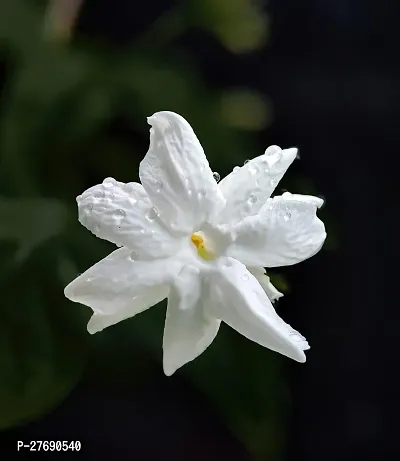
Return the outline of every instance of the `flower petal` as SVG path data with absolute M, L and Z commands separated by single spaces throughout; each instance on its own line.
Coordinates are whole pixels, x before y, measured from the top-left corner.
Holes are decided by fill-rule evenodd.
M 200 143 L 188 122 L 182 117 L 172 112 L 157 112 L 147 120 L 152 127 L 150 131 L 150 147 L 145 157 L 140 164 L 139 175 L 143 185 L 153 203 L 160 210 L 160 215 L 164 221 L 170 224 L 173 229 L 178 229 L 184 232 L 192 232 L 198 229 L 203 222 L 207 221 L 223 207 L 225 202 L 214 179 L 206 157 Z
M 210 315 L 220 319 L 249 339 L 263 346 L 300 362 L 305 362 L 306 358 L 303 351 L 309 349 L 309 345 L 303 336 L 294 330 L 278 316 L 266 294 L 256 279 L 246 268 L 243 264 L 232 258 L 222 258 L 219 262 L 219 266 L 213 275 L 213 282 L 210 286 L 210 301 L 207 305 L 207 309 Z
M 273 302 L 284 296 L 283 293 L 279 292 L 271 282 L 269 277 L 266 273 L 265 267 L 248 267 L 249 272 L 255 277 L 262 287 L 266 293 L 271 302 Z
M 185 263 L 175 259 L 166 259 L 155 261 L 132 261 L 130 249 L 122 248 L 115 251 L 89 269 L 70 283 L 65 289 L 65 296 L 72 301 L 89 306 L 94 312 L 94 316 L 89 323 L 88 328 L 91 333 L 95 332 L 126 318 L 131 317 L 143 311 L 162 300 L 168 295 L 170 283 Z
M 168 306 L 164 332 L 163 349 L 164 353 L 163 360 L 164 373 L 168 376 L 172 375 L 177 369 L 199 356 L 211 343 L 217 334 L 220 325 L 220 321 L 208 315 L 204 308 L 206 301 L 202 292 L 202 287 L 203 281 L 200 277 L 198 268 L 186 266 L 179 275 L 171 288 L 171 292 L 168 298 Z
M 136 254 L 135 258 L 143 260 L 164 258 L 177 253 L 182 243 L 165 225 L 159 217 L 157 211 L 152 205 L 143 187 L 137 183 L 120 183 L 108 177 L 103 183 L 90 188 L 77 198 L 79 217 L 80 222 L 99 238 L 108 240 L 118 245 L 123 245 L 130 248 Z
M 317 208 L 312 204 L 296 200 L 290 200 L 278 197 L 269 200 L 265 206 L 261 209 L 258 215 L 246 218 L 235 226 L 236 240 L 228 249 L 226 254 L 239 260 L 248 266 L 276 267 L 295 264 L 312 256 L 320 250 L 326 237 L 324 224 L 316 215 Z
M 290 165 L 296 157 L 297 153 L 297 148 L 292 148 L 283 150 L 277 146 L 270 146 L 264 154 L 249 161 L 242 167 L 234 170 L 219 183 L 219 188 L 227 202 L 225 208 L 216 218 L 219 223 L 236 224 L 245 217 L 257 214 L 266 201 L 271 195 L 277 185 Z

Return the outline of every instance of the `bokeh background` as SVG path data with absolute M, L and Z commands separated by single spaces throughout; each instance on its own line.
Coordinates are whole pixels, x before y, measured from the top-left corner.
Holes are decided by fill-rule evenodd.
M 396 303 L 389 303 L 390 279 L 385 262 L 395 254 L 396 205 L 390 205 L 393 193 L 377 198 L 391 182 L 399 143 L 400 98 L 397 24 L 400 7 L 395 1 L 365 2 L 358 0 L 152 0 L 0 0 L 0 414 L 0 448 L 10 460 L 18 440 L 82 440 L 81 459 L 194 460 L 398 460 L 397 425 L 389 422 L 399 414 L 398 379 L 391 372 L 398 365 Z M 62 290 L 70 280 L 113 250 L 113 246 L 96 238 L 77 222 L 75 196 L 110 175 L 123 182 L 138 180 L 138 165 L 149 147 L 146 117 L 159 110 L 172 110 L 184 116 L 194 128 L 214 170 L 223 176 L 247 159 L 261 154 L 268 145 L 297 146 L 301 154 L 277 189 L 325 196 L 326 205 L 320 214 L 328 229 L 327 244 L 317 256 L 299 265 L 272 272 L 272 280 L 286 294 L 277 307 L 279 313 L 307 337 L 312 346 L 306 364 L 300 365 L 251 343 L 225 325 L 206 353 L 168 379 L 162 374 L 161 349 L 165 303 L 92 337 L 85 331 L 90 309 L 66 301 Z

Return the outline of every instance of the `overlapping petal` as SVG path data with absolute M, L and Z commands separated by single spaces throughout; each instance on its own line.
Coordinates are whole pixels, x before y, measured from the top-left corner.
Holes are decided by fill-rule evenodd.
M 193 232 L 223 208 L 225 201 L 214 179 L 206 157 L 200 143 L 188 122 L 181 116 L 172 112 L 158 112 L 147 119 L 151 125 L 149 150 L 140 165 L 139 174 L 141 181 L 153 204 L 159 209 L 160 215 L 164 221 L 169 223 L 172 228 L 185 232 Z
M 256 279 L 246 268 L 243 264 L 232 258 L 221 258 L 213 275 L 213 282 L 210 286 L 210 301 L 207 305 L 207 309 L 210 314 L 222 320 L 247 338 L 263 346 L 300 362 L 305 362 L 306 358 L 304 352 L 309 346 L 305 338 L 283 321 L 277 314 L 266 294 Z
M 283 296 L 283 293 L 279 292 L 271 282 L 270 277 L 266 275 L 266 271 L 264 267 L 248 267 L 249 272 L 255 277 L 262 287 L 266 293 L 269 299 L 273 302 L 277 300 Z
M 202 287 L 204 281 L 199 275 L 199 271 L 196 267 L 186 266 L 175 280 L 168 298 L 168 303 L 163 342 L 163 365 L 165 374 L 169 376 L 182 366 L 198 357 L 211 343 L 217 334 L 221 321 L 210 316 L 204 308 L 209 301 Z
M 137 183 L 124 184 L 108 178 L 103 183 L 90 188 L 77 198 L 79 217 L 80 222 L 98 237 L 108 240 L 115 244 L 129 247 L 136 255 L 136 259 L 144 260 L 167 257 L 176 254 L 181 248 L 181 239 L 168 229 L 158 215 L 158 210 L 154 208 L 143 187 Z
M 297 148 L 292 148 L 283 150 L 277 146 L 270 146 L 264 154 L 249 161 L 242 167 L 234 170 L 219 183 L 219 188 L 226 199 L 226 205 L 217 218 L 217 222 L 233 225 L 237 223 L 245 217 L 257 214 L 274 190 L 288 168 L 296 157 L 297 153 Z
M 168 296 L 170 284 L 173 279 L 180 271 L 185 263 L 177 258 L 162 259 L 157 261 L 132 261 L 132 252 L 126 248 L 121 248 L 113 252 L 70 283 L 65 289 L 65 296 L 72 301 L 89 306 L 94 312 L 94 316 L 88 326 L 91 333 L 104 328 L 126 318 L 131 317 L 145 310 Z
M 235 226 L 236 239 L 228 249 L 227 254 L 239 260 L 248 266 L 276 267 L 295 264 L 312 256 L 320 250 L 326 237 L 324 224 L 316 215 L 317 207 L 306 201 L 288 199 L 280 197 L 276 197 L 267 201 L 267 202 L 257 215 L 248 217 Z

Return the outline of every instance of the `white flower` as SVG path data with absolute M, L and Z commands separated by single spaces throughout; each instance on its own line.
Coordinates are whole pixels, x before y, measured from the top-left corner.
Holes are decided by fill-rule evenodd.
M 320 249 L 326 236 L 324 225 L 316 216 L 316 210 L 324 202 L 316 197 L 288 194 L 270 198 L 272 192 L 297 154 L 296 148 L 283 150 L 276 146 L 269 147 L 264 154 L 237 168 L 217 185 L 202 148 L 190 125 L 180 116 L 171 112 L 158 112 L 148 119 L 150 126 L 150 147 L 140 166 L 139 173 L 142 185 L 134 182 L 125 184 L 108 177 L 102 184 L 90 188 L 77 198 L 80 222 L 97 236 L 122 246 L 74 280 L 65 288 L 65 294 L 70 300 L 90 306 L 94 312 L 88 324 L 88 332 L 94 333 L 141 312 L 168 297 L 168 303 L 163 342 L 163 362 L 165 374 L 169 375 L 202 353 L 211 343 L 217 334 L 221 320 L 251 340 L 300 362 L 307 360 L 303 351 L 309 349 L 307 341 L 278 316 L 270 301 L 282 296 L 271 284 L 263 268 L 294 264 L 312 256 Z

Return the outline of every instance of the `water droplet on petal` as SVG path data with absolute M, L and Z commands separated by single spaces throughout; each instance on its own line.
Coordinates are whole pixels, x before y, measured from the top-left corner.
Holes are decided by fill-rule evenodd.
M 85 214 L 89 214 L 91 213 L 93 209 L 93 205 L 89 204 L 85 206 L 84 209 Z
M 119 219 L 125 218 L 126 216 L 126 212 L 122 209 L 117 209 L 114 213 L 114 215 L 113 213 L 114 218 Z
M 99 233 L 100 229 L 100 225 L 98 224 L 94 226 L 94 231 L 95 233 Z
M 133 192 L 135 191 L 135 187 L 134 184 L 136 183 L 131 182 L 130 183 L 126 183 L 122 188 L 122 190 L 124 190 L 126 192 L 131 193 L 129 192 Z
M 140 231 L 140 232 L 142 235 L 145 234 L 146 231 L 143 227 Z
M 115 186 L 116 182 L 115 178 L 109 177 L 103 181 L 103 186 L 107 188 L 111 188 Z
M 244 162 L 244 166 L 245 165 L 249 162 L 250 162 L 250 159 L 246 159 Z
M 161 192 L 161 191 L 163 187 L 163 185 L 162 180 L 161 182 L 160 180 L 156 182 L 156 191 L 157 193 Z
M 206 189 L 201 189 L 198 193 L 199 198 L 201 198 L 205 196 L 207 192 Z
M 95 277 L 91 276 L 88 276 L 86 280 L 86 282 L 90 282 L 94 280 Z
M 232 172 L 235 174 L 236 173 L 241 169 L 239 168 L 241 167 L 238 166 L 234 167 Z
M 273 145 L 267 148 L 265 152 L 265 156 L 267 156 L 269 160 L 270 164 L 272 164 L 276 163 L 280 161 L 282 157 L 282 150 L 279 146 Z
M 187 193 L 190 197 L 192 195 L 192 191 L 193 190 L 189 189 L 188 188 Z
M 267 156 L 272 156 L 281 151 L 281 148 L 279 146 L 275 145 L 271 145 L 266 149 L 265 154 Z
M 246 281 L 249 280 L 249 276 L 247 273 L 243 274 L 242 279 L 242 280 Z
M 213 172 L 213 177 L 217 183 L 220 181 L 220 174 L 217 172 Z
M 148 211 L 146 216 L 149 221 L 154 221 L 158 216 L 158 210 L 154 207 Z
M 137 251 L 132 251 L 129 256 L 128 258 L 132 261 L 134 261 L 138 258 L 139 254 Z
M 290 220 L 291 216 L 291 213 L 290 212 L 286 212 L 284 216 L 284 220 L 286 221 Z
M 256 195 L 252 194 L 250 195 L 248 200 L 249 204 L 253 204 L 257 202 L 257 199 Z

